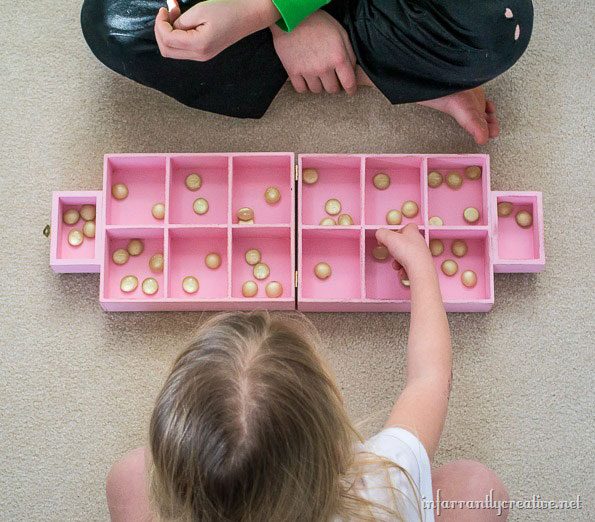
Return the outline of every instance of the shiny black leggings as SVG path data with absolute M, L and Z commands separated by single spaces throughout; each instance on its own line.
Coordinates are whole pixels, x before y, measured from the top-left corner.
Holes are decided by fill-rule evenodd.
M 347 29 L 359 65 L 392 104 L 429 100 L 478 86 L 508 70 L 520 57 L 529 43 L 533 22 L 532 0 L 336 0 L 324 8 Z M 87 43 L 97 58 L 112 70 L 140 83 L 158 90 L 193 108 L 241 118 L 258 118 L 263 115 L 288 77 L 275 52 L 270 31 L 260 31 L 238 42 L 207 62 L 166 59 L 160 55 L 153 30 L 156 13 L 166 0 L 84 0 L 81 16 L 82 29 Z M 198 0 L 187 0 L 181 3 L 187 8 Z

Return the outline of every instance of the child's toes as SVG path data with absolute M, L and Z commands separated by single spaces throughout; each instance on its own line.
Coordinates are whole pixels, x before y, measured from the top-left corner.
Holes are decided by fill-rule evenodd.
M 499 136 L 500 130 L 499 120 L 495 114 L 486 114 L 486 121 L 488 126 L 489 136 L 491 138 L 495 138 Z

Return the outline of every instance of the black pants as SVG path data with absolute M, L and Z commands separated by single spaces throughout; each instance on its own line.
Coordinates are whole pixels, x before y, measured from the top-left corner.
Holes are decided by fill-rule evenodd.
M 393 104 L 407 103 L 432 99 L 478 86 L 494 78 L 512 66 L 521 56 L 529 43 L 533 21 L 532 0 L 333 0 L 325 9 L 344 26 L 348 33 L 359 64 L 374 83 Z M 166 0 L 84 0 L 81 17 L 82 28 L 87 43 L 98 59 L 111 69 L 142 84 L 156 89 L 193 108 L 241 118 L 258 118 L 263 115 L 288 77 L 275 52 L 270 31 L 264 30 L 251 35 L 206 62 L 166 59 L 161 56 L 152 30 L 157 10 L 166 4 Z M 181 4 L 187 8 L 198 0 L 187 0 Z

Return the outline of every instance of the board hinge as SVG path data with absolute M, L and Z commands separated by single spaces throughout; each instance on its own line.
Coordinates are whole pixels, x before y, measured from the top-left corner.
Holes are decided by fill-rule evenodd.
M 294 287 L 297 288 L 298 288 L 298 271 L 296 270 L 294 274 Z
M 299 167 L 297 163 L 294 166 L 294 178 L 296 182 L 298 181 L 299 177 Z

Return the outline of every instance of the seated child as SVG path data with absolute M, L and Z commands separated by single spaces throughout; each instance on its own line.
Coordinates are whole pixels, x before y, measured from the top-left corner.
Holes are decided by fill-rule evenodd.
M 472 461 L 456 461 L 435 469 L 430 468 L 445 421 L 451 381 L 451 347 L 449 329 L 432 258 L 416 225 L 408 225 L 399 233 L 379 229 L 377 239 L 389 249 L 398 270 L 404 270 L 410 279 L 412 304 L 405 384 L 381 432 L 364 442 L 351 424 L 335 381 L 318 354 L 316 335 L 310 323 L 263 312 L 222 314 L 209 320 L 201 329 L 194 343 L 178 356 L 158 398 L 151 418 L 149 446 L 132 451 L 113 466 L 107 479 L 107 498 L 112 521 L 184 520 L 206 522 L 372 520 L 434 521 L 431 502 L 438 490 L 442 500 L 481 500 L 492 491 L 493 500 L 505 500 L 508 494 L 499 478 L 482 464 Z M 440 520 L 505 520 L 494 509 L 443 509 Z
M 84 0 L 81 21 L 84 37 L 95 56 L 109 68 L 131 79 L 160 91 L 191 107 L 235 117 L 261 118 L 288 77 L 297 92 L 354 93 L 358 85 L 375 86 L 393 105 L 416 102 L 450 115 L 480 144 L 499 135 L 499 124 L 494 103 L 487 99 L 482 85 L 506 71 L 516 63 L 529 44 L 533 25 L 532 0 L 422 0 L 408 1 L 386 0 L 232 0 L 182 0 L 168 12 L 165 0 Z

